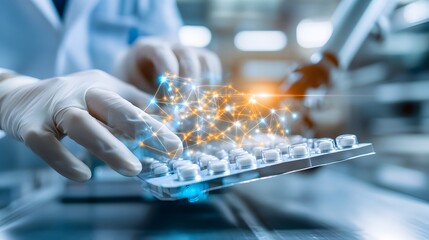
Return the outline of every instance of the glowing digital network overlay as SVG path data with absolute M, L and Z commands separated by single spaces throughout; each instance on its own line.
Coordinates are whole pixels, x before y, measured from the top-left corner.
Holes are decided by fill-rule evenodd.
M 299 114 L 291 110 L 291 106 L 286 104 L 282 104 L 277 108 L 271 108 L 263 104 L 262 98 L 276 97 L 268 94 L 249 94 L 243 93 L 235 89 L 230 85 L 196 85 L 192 79 L 175 76 L 167 73 L 159 77 L 159 86 L 148 106 L 144 110 L 150 112 L 157 112 L 157 118 L 165 124 L 175 129 L 177 133 L 181 138 L 186 149 L 195 145 L 201 145 L 212 141 L 233 142 L 239 146 L 243 146 L 247 142 L 259 134 L 270 134 L 282 136 L 287 136 L 290 132 L 289 126 L 292 121 L 297 121 Z

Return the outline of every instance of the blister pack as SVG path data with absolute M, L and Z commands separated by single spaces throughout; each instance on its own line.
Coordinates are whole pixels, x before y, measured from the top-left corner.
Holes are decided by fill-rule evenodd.
M 374 154 L 373 146 L 369 143 L 358 143 L 357 136 L 350 134 L 341 135 L 334 139 L 329 138 L 307 139 L 300 136 L 293 136 L 289 137 L 265 134 L 253 136 L 252 141 L 245 142 L 239 145 L 233 142 L 213 141 L 187 149 L 183 158 L 168 160 L 162 160 L 151 158 L 142 158 L 143 170 L 139 177 L 145 183 L 145 189 L 149 191 L 157 198 L 161 200 L 175 200 L 187 198 L 191 201 L 196 201 L 206 196 L 209 191 L 289 173 L 301 171 L 312 168 L 344 161 Z

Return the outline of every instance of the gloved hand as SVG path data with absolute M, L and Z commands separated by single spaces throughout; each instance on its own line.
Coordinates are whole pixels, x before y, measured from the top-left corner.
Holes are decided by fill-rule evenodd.
M 336 56 L 329 52 L 321 52 L 312 56 L 313 62 L 299 67 L 291 74 L 287 77 L 285 81 L 281 84 L 280 88 L 283 93 L 287 95 L 288 104 L 300 109 L 301 119 L 299 127 L 309 129 L 313 132 L 322 132 L 318 129 L 327 129 L 327 123 L 322 126 L 318 127 L 323 121 L 331 123 L 330 125 L 335 126 L 339 126 L 338 116 L 341 115 L 340 106 L 333 110 L 332 106 L 338 99 L 327 98 L 328 93 L 334 94 L 337 89 L 335 78 L 331 75 L 339 66 L 339 62 Z M 300 131 L 293 133 L 303 134 L 301 128 Z M 322 135 L 334 135 L 331 133 L 326 133 Z
M 329 52 L 315 53 L 312 58 L 314 59 L 313 63 L 307 64 L 299 67 L 291 74 L 281 84 L 280 88 L 283 93 L 288 95 L 291 97 L 299 99 L 304 99 L 306 94 L 309 89 L 316 89 L 322 87 L 331 85 L 331 70 L 338 68 L 339 64 L 337 57 L 333 54 Z
M 0 83 L 0 127 L 9 134 L 22 141 L 34 152 L 42 158 L 54 169 L 67 178 L 78 181 L 88 180 L 91 176 L 90 169 L 82 162 L 74 156 L 58 141 L 66 135 L 86 148 L 116 171 L 125 176 L 133 176 L 139 173 L 142 167 L 139 161 L 111 132 L 119 134 L 128 139 L 134 139 L 143 136 L 151 136 L 143 143 L 149 148 L 163 148 L 158 151 L 171 156 L 179 156 L 183 149 L 180 139 L 165 126 L 151 117 L 137 106 L 143 107 L 148 101 L 148 96 L 133 87 L 111 76 L 100 71 L 87 71 L 66 76 L 40 81 L 31 77 L 20 76 L 8 79 Z
M 193 79 L 196 84 L 218 84 L 221 80 L 222 69 L 219 59 L 215 54 L 208 50 L 204 49 L 187 47 L 177 44 L 173 44 L 160 39 L 148 38 L 150 39 L 141 38 L 132 46 L 119 65 L 118 74 L 119 78 L 124 80 L 144 91 L 152 94 L 157 90 L 159 83 L 156 77 L 167 72 L 173 75 L 177 75 L 181 77 Z

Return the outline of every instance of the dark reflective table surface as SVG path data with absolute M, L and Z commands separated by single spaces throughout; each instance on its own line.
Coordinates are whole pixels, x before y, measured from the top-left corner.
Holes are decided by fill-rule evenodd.
M 416 199 L 368 185 L 344 174 L 336 172 L 336 168 L 326 167 L 314 172 L 303 174 L 291 174 L 272 179 L 242 185 L 211 194 L 208 199 L 195 203 L 185 201 L 169 202 L 162 202 L 134 197 L 122 198 L 97 198 L 83 199 L 58 197 L 40 204 L 3 223 L 1 235 L 2 239 L 429 239 L 429 205 Z M 121 185 L 113 185 L 111 192 Z M 122 188 L 133 185 L 129 183 Z

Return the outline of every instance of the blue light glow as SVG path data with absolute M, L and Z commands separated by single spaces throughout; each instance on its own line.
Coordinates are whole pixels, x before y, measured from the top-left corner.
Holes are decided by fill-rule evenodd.
M 207 199 L 208 195 L 208 194 L 205 190 L 207 189 L 207 185 L 205 184 L 196 184 L 194 185 L 183 187 L 179 193 L 179 194 L 181 197 L 182 198 L 187 198 L 188 200 L 188 202 L 193 203 L 198 202 L 198 201 Z
M 162 75 L 159 77 L 160 84 L 161 83 L 163 83 L 167 81 L 168 80 L 166 76 Z

